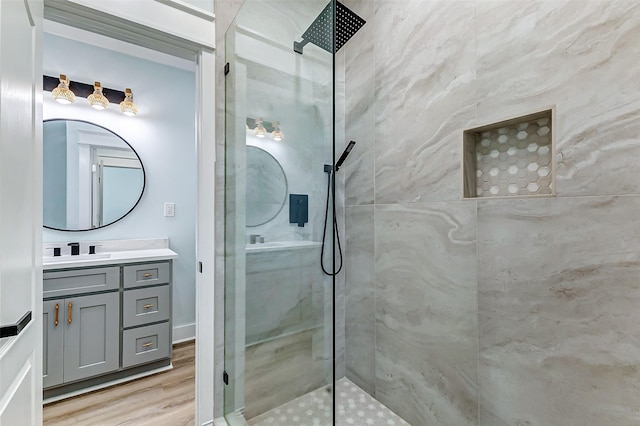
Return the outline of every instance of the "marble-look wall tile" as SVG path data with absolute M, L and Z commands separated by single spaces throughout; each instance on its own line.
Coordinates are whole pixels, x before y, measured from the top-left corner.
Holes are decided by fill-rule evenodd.
M 308 330 L 270 340 L 247 347 L 246 354 L 245 411 L 245 418 L 250 419 L 273 408 L 290 401 L 324 385 L 323 378 L 324 359 L 314 358 L 315 330 Z
M 373 204 L 374 198 L 375 118 L 375 106 L 374 31 L 374 2 L 369 0 L 350 0 L 345 3 L 351 10 L 366 21 L 365 25 L 355 34 L 343 48 L 345 59 L 345 95 L 346 99 L 345 122 L 345 141 L 354 139 L 357 143 L 344 167 L 346 185 L 345 200 L 346 205 Z
M 370 205 L 363 206 L 347 206 L 346 211 L 345 265 L 346 309 L 345 347 L 346 365 L 346 376 L 361 388 L 371 395 L 375 395 L 375 294 L 374 207 Z
M 461 202 L 417 203 L 375 207 L 376 333 L 376 398 L 413 425 L 475 425 L 477 421 L 477 344 L 476 241 L 476 201 Z
M 475 119 L 475 1 L 414 1 L 380 0 L 375 2 L 375 202 L 383 204 L 391 203 L 456 200 L 461 199 L 461 146 L 462 130 L 471 126 Z
M 246 261 L 246 344 L 250 344 L 269 338 L 275 337 L 309 328 L 314 323 L 312 304 L 312 281 L 305 276 L 307 271 L 302 266 L 300 252 L 304 250 L 255 253 L 248 254 Z
M 635 214 L 640 208 L 640 196 L 611 197 L 604 196 L 558 199 L 492 201 L 478 202 L 478 256 L 480 371 L 480 424 L 484 426 L 517 425 L 573 426 L 584 425 L 639 425 L 638 396 L 640 392 L 640 349 L 637 344 L 640 338 L 640 283 L 637 278 L 640 265 L 640 218 Z
M 635 77 L 640 73 L 640 62 L 634 59 L 640 55 L 640 45 L 637 41 L 640 30 L 640 4 L 636 1 L 538 1 L 496 2 L 479 0 L 477 4 L 477 22 L 491 23 L 477 33 L 478 121 L 484 123 L 499 120 L 556 105 L 556 143 L 558 152 L 557 189 L 558 196 L 640 193 L 640 181 L 627 171 L 640 161 L 640 147 L 637 136 L 640 132 L 640 88 Z

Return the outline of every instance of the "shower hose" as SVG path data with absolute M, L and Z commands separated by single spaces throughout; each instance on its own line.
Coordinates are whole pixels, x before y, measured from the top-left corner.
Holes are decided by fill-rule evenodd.
M 332 265 L 331 272 L 325 267 L 324 262 L 325 240 L 326 240 L 328 216 L 332 181 L 334 175 L 333 171 L 327 171 L 328 181 L 327 190 L 327 194 L 324 225 L 323 232 L 321 252 L 321 266 L 324 273 L 329 276 L 336 276 L 342 270 L 343 264 L 343 256 L 341 246 L 336 214 L 335 201 L 333 204 L 333 227 L 335 231 L 339 256 L 339 266 L 337 270 L 332 270 L 336 265 Z

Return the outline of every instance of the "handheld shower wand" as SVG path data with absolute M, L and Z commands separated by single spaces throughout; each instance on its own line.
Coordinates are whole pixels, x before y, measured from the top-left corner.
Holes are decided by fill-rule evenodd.
M 335 165 L 334 171 L 337 172 L 344 162 L 356 143 L 355 141 L 350 141 L 348 145 L 345 149 Z
M 323 271 L 326 275 L 333 276 L 337 275 L 342 270 L 343 264 L 343 257 L 340 240 L 339 232 L 336 215 L 336 208 L 334 202 L 333 209 L 333 225 L 335 232 L 340 261 L 340 265 L 337 270 L 328 271 L 324 264 L 324 254 L 328 217 L 329 206 L 331 190 L 331 184 L 334 177 L 334 173 L 338 171 L 355 145 L 356 141 L 350 141 L 334 166 L 324 164 L 324 172 L 328 175 L 327 195 L 324 224 L 322 241 L 321 256 L 321 266 Z

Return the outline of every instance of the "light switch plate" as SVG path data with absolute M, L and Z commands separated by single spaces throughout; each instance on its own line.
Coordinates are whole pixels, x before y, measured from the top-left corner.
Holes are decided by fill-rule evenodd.
M 167 217 L 174 217 L 175 215 L 175 203 L 164 203 L 164 216 Z

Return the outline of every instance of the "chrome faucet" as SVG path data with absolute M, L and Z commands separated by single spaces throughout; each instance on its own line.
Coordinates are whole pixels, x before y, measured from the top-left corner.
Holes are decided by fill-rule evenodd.
M 259 234 L 251 234 L 250 237 L 250 244 L 255 244 L 259 242 L 260 236 Z

